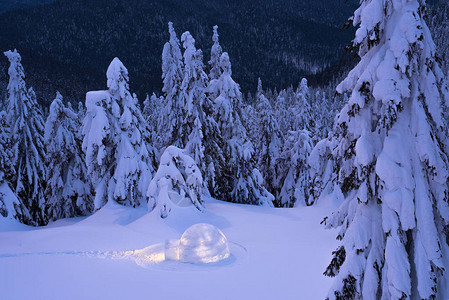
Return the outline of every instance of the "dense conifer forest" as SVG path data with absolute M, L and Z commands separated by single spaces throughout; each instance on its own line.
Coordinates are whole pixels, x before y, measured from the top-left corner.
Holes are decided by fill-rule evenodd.
M 115 1 L 59 0 L 46 3 L 6 2 L 0 11 L 0 49 L 4 49 L 0 64 L 0 239 L 0 266 L 28 256 L 74 255 L 107 258 L 131 258 L 137 265 L 171 272 L 190 271 L 207 263 L 219 273 L 248 263 L 237 275 L 257 273 L 255 266 L 265 266 L 258 259 L 289 269 L 289 260 L 304 263 L 308 245 L 324 235 L 315 225 L 330 229 L 336 243 L 326 242 L 328 265 L 320 272 L 333 280 L 326 283 L 327 299 L 443 299 L 449 296 L 449 97 L 449 1 L 400 0 L 320 1 L 161 1 Z M 98 225 L 105 235 L 128 229 L 138 235 L 148 225 L 150 239 L 165 237 L 164 244 L 155 244 L 139 250 L 115 251 L 63 251 L 23 252 L 22 243 L 34 235 L 42 247 L 60 247 L 58 230 L 75 233 L 74 241 L 91 238 Z M 282 247 L 304 247 L 292 256 L 270 252 L 284 236 L 294 236 L 291 241 L 283 241 Z M 228 241 L 220 226 L 239 236 L 239 242 Z M 183 229 L 180 240 L 171 240 L 166 236 Z M 243 246 L 256 236 L 257 247 Z M 317 263 L 324 259 L 316 254 L 308 262 Z M 253 299 L 253 290 L 237 298 Z M 320 294 L 319 280 L 314 279 L 316 294 Z M 259 231 L 250 235 L 250 225 Z M 104 246 L 115 238 L 104 238 Z M 297 234 L 307 237 L 298 243 Z M 5 281 L 0 272 L 0 289 Z M 284 281 L 283 273 L 274 282 Z

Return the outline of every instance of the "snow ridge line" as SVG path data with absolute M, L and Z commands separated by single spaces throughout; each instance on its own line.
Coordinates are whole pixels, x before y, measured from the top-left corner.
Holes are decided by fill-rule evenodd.
M 0 254 L 0 258 L 21 257 L 25 256 L 40 255 L 73 255 L 93 257 L 108 258 L 121 258 L 127 255 L 132 254 L 136 251 L 132 250 L 130 251 L 70 251 L 48 252 L 32 252 L 18 253 L 14 253 Z
M 16 253 L 12 253 L 0 254 L 0 258 L 22 257 L 27 256 L 38 255 L 36 256 L 43 255 L 74 255 L 91 257 L 108 258 L 116 259 L 123 258 L 129 258 L 130 256 L 137 255 L 137 256 L 141 255 L 135 250 L 130 250 L 126 251 L 68 251 L 46 252 L 32 252 Z M 247 249 L 242 245 L 235 242 L 229 241 L 229 244 L 232 244 L 244 250 L 245 253 L 247 253 Z

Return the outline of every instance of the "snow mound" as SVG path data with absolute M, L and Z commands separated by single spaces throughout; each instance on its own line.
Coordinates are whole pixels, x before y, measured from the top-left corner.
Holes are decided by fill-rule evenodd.
M 166 247 L 166 259 L 176 259 L 182 262 L 193 263 L 214 263 L 225 259 L 230 256 L 229 244 L 227 239 L 223 233 L 216 227 L 210 224 L 200 223 L 201 224 L 196 224 L 188 228 L 182 235 L 177 246 L 177 251 L 173 251 L 176 246 L 174 244 L 172 240 L 169 244 L 173 247 Z

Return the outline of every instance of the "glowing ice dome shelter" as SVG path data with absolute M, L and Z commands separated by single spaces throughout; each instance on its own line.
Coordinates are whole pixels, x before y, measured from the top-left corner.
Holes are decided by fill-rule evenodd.
M 210 224 L 204 223 L 199 223 L 188 228 L 182 235 L 180 240 L 168 240 L 165 244 L 165 260 L 171 260 L 189 263 L 213 263 L 218 262 L 227 258 L 230 256 L 229 244 L 227 239 L 223 233 L 216 227 Z

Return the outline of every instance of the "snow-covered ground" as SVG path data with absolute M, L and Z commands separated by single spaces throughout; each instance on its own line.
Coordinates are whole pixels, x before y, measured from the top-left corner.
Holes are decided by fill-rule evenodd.
M 207 199 L 205 213 L 180 208 L 174 209 L 167 219 L 161 219 L 157 213 L 148 213 L 144 208 L 138 209 L 129 208 L 110 203 L 90 217 L 61 220 L 41 228 L 32 228 L 0 217 L 0 299 L 215 299 L 324 299 L 332 281 L 322 275 L 331 258 L 331 253 L 337 246 L 335 232 L 324 229 L 320 222 L 335 206 L 331 199 L 325 199 L 313 207 L 302 207 L 291 209 L 281 209 L 233 204 Z M 214 264 L 199 265 L 163 260 L 163 243 L 167 240 L 180 238 L 185 229 L 196 223 L 211 223 L 223 231 L 230 244 L 231 256 L 225 260 Z

